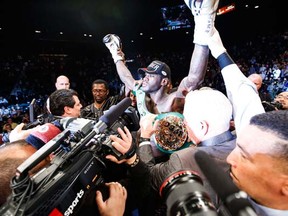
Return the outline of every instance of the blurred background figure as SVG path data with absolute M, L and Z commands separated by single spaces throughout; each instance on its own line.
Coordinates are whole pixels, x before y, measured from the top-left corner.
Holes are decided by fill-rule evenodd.
M 12 127 L 10 123 L 6 123 L 3 127 L 2 140 L 3 144 L 8 143 L 9 141 L 9 137 L 12 130 Z
M 250 80 L 255 84 L 258 91 L 259 91 L 260 87 L 261 88 L 263 80 L 262 81 L 262 76 L 260 74 L 254 73 L 248 76 L 249 81 Z
M 96 79 L 98 80 L 93 81 L 91 88 L 92 96 L 93 94 L 93 98 L 94 102 L 89 105 L 88 105 L 81 110 L 81 117 L 84 118 L 90 118 L 96 121 L 98 121 L 100 117 L 104 114 L 104 111 L 108 110 L 112 105 L 116 105 L 122 99 L 124 95 L 109 95 L 109 87 L 108 83 L 104 80 L 100 79 Z
M 62 89 L 69 89 L 70 87 L 70 82 L 68 77 L 64 75 L 61 75 L 57 77 L 56 81 L 55 86 L 57 90 Z
M 64 75 L 61 75 L 57 77 L 55 84 L 56 90 L 65 89 L 69 89 L 70 87 L 70 82 L 68 77 Z M 49 114 L 50 112 L 51 114 L 50 109 L 50 104 L 49 97 L 46 102 L 46 108 Z
M 8 105 L 8 101 L 5 97 L 1 96 L 0 97 L 0 106 L 2 106 L 6 107 Z
M 288 91 L 284 91 L 286 92 L 282 92 L 277 95 L 274 99 L 274 102 L 278 103 L 277 102 L 281 104 L 281 107 L 280 105 L 279 109 L 288 110 Z

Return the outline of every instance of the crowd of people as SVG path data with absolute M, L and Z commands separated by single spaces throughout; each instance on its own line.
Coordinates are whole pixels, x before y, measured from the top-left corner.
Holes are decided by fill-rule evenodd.
M 198 163 L 196 157 L 197 153 L 205 152 L 225 172 L 238 189 L 246 193 L 247 205 L 241 211 L 251 207 L 249 215 L 271 216 L 288 215 L 288 173 L 287 169 L 288 121 L 288 68 L 287 35 L 262 36 L 260 40 L 251 41 L 239 47 L 226 47 L 214 23 L 219 0 L 185 1 L 193 14 L 195 24 L 193 39 L 190 52 L 171 55 L 171 53 L 135 57 L 133 65 L 126 62 L 125 45 L 116 34 L 108 34 L 102 39 L 110 54 L 93 64 L 88 61 L 67 62 L 67 58 L 53 63 L 47 58 L 36 62 L 26 61 L 19 57 L 17 64 L 2 63 L 3 70 L 16 81 L 16 74 L 21 81 L 13 83 L 13 88 L 9 94 L 2 92 L 2 110 L 11 109 L 1 116 L 2 120 L 3 143 L 0 148 L 0 186 L 2 193 L 0 199 L 1 205 L 0 212 L 8 211 L 11 205 L 5 205 L 6 200 L 23 203 L 17 211 L 25 210 L 25 201 L 29 201 L 28 197 L 18 200 L 13 183 L 24 181 L 18 168 L 18 180 L 15 171 L 26 159 L 46 150 L 43 160 L 26 174 L 41 182 L 48 183 L 37 175 L 43 167 L 55 168 L 53 173 L 66 167 L 57 165 L 74 161 L 72 177 L 78 180 L 70 182 L 80 187 L 78 175 L 82 177 L 81 168 L 76 166 L 76 161 L 80 163 L 91 157 L 94 163 L 102 162 L 101 175 L 108 190 L 108 195 L 97 187 L 92 187 L 100 181 L 98 173 L 90 178 L 85 176 L 86 191 L 85 200 L 76 213 L 106 216 L 140 215 L 176 215 L 177 210 L 189 215 L 193 209 L 183 207 L 197 203 L 192 195 L 176 202 L 178 206 L 170 206 L 173 189 L 177 195 L 175 199 L 182 199 L 181 194 L 185 192 L 180 185 L 188 183 L 186 173 L 191 171 L 202 183 L 202 191 L 209 204 L 209 210 L 221 215 L 230 209 L 229 203 L 218 194 L 206 173 Z M 115 128 L 111 126 L 108 143 L 109 150 L 96 148 L 96 135 L 105 131 L 110 125 L 110 121 L 127 109 L 132 113 L 137 113 L 133 117 L 134 128 L 126 125 Z M 11 108 L 11 103 L 20 104 L 37 98 L 39 109 L 33 110 L 38 114 L 47 114 L 44 122 L 32 128 L 24 128 L 31 123 L 26 109 Z M 86 124 L 81 133 L 57 143 L 50 144 L 57 135 L 67 133 L 67 124 L 81 125 L 81 119 Z M 96 123 L 95 138 L 88 136 L 93 142 L 84 143 L 91 120 Z M 37 87 L 46 73 L 50 73 L 51 81 Z M 169 184 L 174 184 L 175 172 L 178 179 L 184 177 L 177 186 L 169 188 Z M 28 83 L 31 73 L 43 68 L 43 70 Z M 83 138 L 74 146 L 73 141 L 78 136 Z M 205 211 L 202 203 L 198 208 Z M 78 151 L 79 146 L 87 151 Z M 53 201 L 62 200 L 56 196 Z M 53 190 L 62 191 L 55 186 Z M 50 68 L 54 69 L 51 77 Z M 68 155 L 68 161 L 63 160 Z M 85 173 L 90 170 L 87 166 Z M 76 194 L 79 199 L 83 196 Z

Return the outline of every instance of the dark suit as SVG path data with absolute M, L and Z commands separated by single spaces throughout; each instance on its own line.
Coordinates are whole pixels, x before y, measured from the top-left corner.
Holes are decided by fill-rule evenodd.
M 187 169 L 194 171 L 199 174 L 199 175 L 203 181 L 204 186 L 207 190 L 214 204 L 218 206 L 217 196 L 202 173 L 196 162 L 194 157 L 195 153 L 199 150 L 203 151 L 210 155 L 214 159 L 215 159 L 224 170 L 224 171 L 228 171 L 229 167 L 226 162 L 226 158 L 230 152 L 234 149 L 236 142 L 236 138 L 230 133 L 232 132 L 227 131 L 217 136 L 204 141 L 196 147 L 189 147 L 172 153 L 170 157 L 167 161 L 155 164 L 155 159 L 153 155 L 152 149 L 150 145 L 144 145 L 139 148 L 139 153 L 141 160 L 145 162 L 150 167 L 151 183 L 152 188 L 158 193 L 163 181 L 173 173 L 180 170 Z M 213 166 L 213 164 L 210 165 Z

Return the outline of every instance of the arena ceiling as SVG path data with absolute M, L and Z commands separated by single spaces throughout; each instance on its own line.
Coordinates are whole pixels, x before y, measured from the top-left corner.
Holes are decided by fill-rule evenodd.
M 164 35 L 159 30 L 160 7 L 170 5 L 183 3 L 183 0 L 42 0 L 38 1 L 34 0 L 2 0 L 0 4 L 0 39 L 11 40 L 20 40 L 30 38 L 36 38 L 48 40 L 70 40 L 79 41 L 83 39 L 83 35 L 91 36 L 90 40 L 101 42 L 101 38 L 108 33 L 115 33 L 129 41 L 134 40 L 142 33 L 148 38 L 152 37 L 162 42 L 164 38 L 172 36 L 175 40 L 175 32 L 170 32 Z M 216 21 L 219 29 L 224 29 L 225 34 L 240 37 L 250 34 L 257 34 L 263 31 L 267 31 L 277 29 L 287 29 L 287 24 L 285 16 L 284 7 L 277 3 L 269 1 L 257 0 L 223 0 L 219 2 L 221 6 L 235 2 L 237 9 L 227 15 L 219 16 Z M 260 5 L 258 11 L 253 9 L 255 5 Z M 35 36 L 35 30 L 39 30 L 41 34 Z M 186 30 L 193 33 L 193 28 Z

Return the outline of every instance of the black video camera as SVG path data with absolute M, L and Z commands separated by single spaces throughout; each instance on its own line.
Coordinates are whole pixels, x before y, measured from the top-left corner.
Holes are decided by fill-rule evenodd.
M 44 215 L 63 215 L 68 216 L 77 214 L 85 203 L 87 198 L 91 192 L 103 186 L 105 180 L 102 175 L 103 170 L 107 167 L 103 159 L 107 154 L 111 154 L 120 159 L 129 157 L 129 153 L 124 155 L 119 152 L 111 145 L 109 145 L 109 138 L 110 134 L 116 134 L 118 127 L 122 128 L 126 126 L 132 130 L 139 130 L 139 125 L 137 119 L 133 119 L 137 114 L 130 110 L 126 110 L 132 101 L 128 98 L 123 100 L 101 117 L 98 123 L 91 120 L 80 118 L 65 118 L 60 121 L 64 129 L 63 131 L 47 143 L 17 168 L 17 175 L 12 179 L 11 184 L 12 193 L 7 201 L 0 209 L 0 215 L 6 216 L 11 215 Z M 48 156 L 53 156 L 50 164 L 33 175 L 29 175 L 31 170 Z

